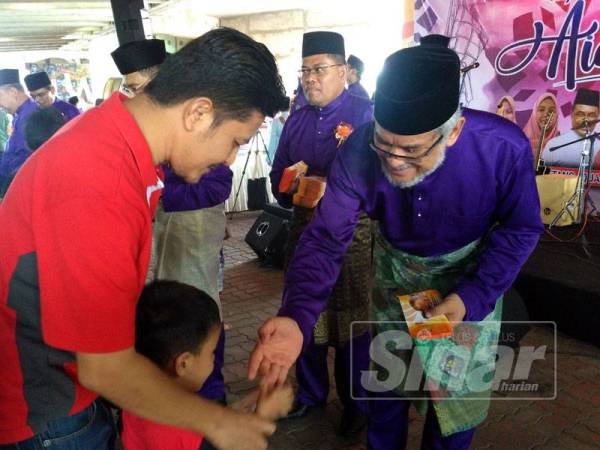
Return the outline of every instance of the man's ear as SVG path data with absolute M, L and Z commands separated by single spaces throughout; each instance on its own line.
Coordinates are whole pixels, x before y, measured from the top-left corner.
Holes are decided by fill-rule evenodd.
M 52 84 L 50 87 L 50 91 L 54 96 L 56 92 L 56 89 Z
M 202 128 L 207 129 L 212 123 L 214 119 L 214 106 L 212 100 L 206 97 L 197 97 L 189 100 L 184 103 L 183 112 L 184 124 L 186 131 L 193 131 Z
M 190 365 L 192 360 L 190 360 L 193 355 L 189 352 L 183 352 L 176 357 L 174 361 L 174 366 L 173 368 L 176 376 L 181 377 L 185 375 L 187 370 L 189 370 Z
M 463 128 L 466 121 L 466 117 L 461 117 L 454 128 L 450 133 L 447 140 L 447 144 L 446 144 L 448 147 L 453 145 L 458 139 L 461 133 Z

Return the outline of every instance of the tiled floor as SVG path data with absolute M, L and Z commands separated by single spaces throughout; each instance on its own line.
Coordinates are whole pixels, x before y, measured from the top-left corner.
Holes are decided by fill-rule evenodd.
M 549 401 L 499 400 L 493 401 L 486 421 L 478 427 L 472 448 L 489 449 L 558 449 L 575 450 L 600 448 L 600 349 L 559 333 L 557 352 L 557 398 Z M 282 271 L 262 266 L 250 248 L 243 241 L 245 235 L 259 214 L 255 212 L 234 214 L 228 222 L 232 237 L 225 242 L 225 288 L 221 296 L 226 321 L 232 328 L 226 332 L 225 376 L 228 396 L 232 401 L 252 388 L 253 384 L 246 380 L 246 367 L 248 356 L 253 347 L 258 328 L 264 319 L 275 313 L 280 303 L 283 278 Z M 365 434 L 353 440 L 340 438 L 335 432 L 341 409 L 332 385 L 330 400 L 324 411 L 314 411 L 305 418 L 279 423 L 277 432 L 270 441 L 272 449 L 331 449 L 364 448 Z M 550 390 L 554 382 L 554 373 L 551 360 L 534 366 L 532 378 L 544 389 Z M 533 327 L 523 342 L 537 347 L 552 342 L 552 333 L 545 327 Z M 412 413 L 408 449 L 418 449 L 423 419 Z

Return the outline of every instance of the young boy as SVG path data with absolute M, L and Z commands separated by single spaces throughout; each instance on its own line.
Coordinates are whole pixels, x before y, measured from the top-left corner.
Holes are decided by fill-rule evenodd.
M 221 323 L 217 306 L 210 296 L 197 288 L 182 283 L 171 281 L 156 281 L 145 287 L 141 295 L 136 312 L 136 350 L 151 360 L 187 390 L 195 392 L 199 390 L 212 371 L 214 364 L 214 351 L 219 339 Z M 124 411 L 122 440 L 126 450 L 193 450 L 214 448 L 201 436 L 185 430 L 152 422 Z M 261 389 L 260 393 L 242 401 L 246 405 L 256 402 L 256 414 L 268 419 L 273 420 L 286 415 L 290 408 L 293 400 L 292 387 L 286 386 L 269 392 Z

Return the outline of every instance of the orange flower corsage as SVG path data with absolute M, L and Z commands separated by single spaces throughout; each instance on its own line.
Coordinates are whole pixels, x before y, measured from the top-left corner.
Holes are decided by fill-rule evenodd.
M 353 131 L 353 126 L 345 122 L 340 122 L 337 126 L 335 130 L 335 137 L 338 141 L 337 149 L 339 148 L 351 134 Z

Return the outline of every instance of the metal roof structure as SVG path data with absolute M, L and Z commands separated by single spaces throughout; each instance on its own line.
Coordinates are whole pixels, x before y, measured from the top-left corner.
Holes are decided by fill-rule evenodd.
M 70 43 L 85 40 L 98 33 L 109 32 L 114 29 L 114 23 L 110 0 L 0 0 L 0 53 L 5 52 L 45 50 L 59 49 Z M 223 0 L 219 2 L 205 2 L 201 0 L 194 0 L 203 14 L 216 17 L 223 17 L 290 9 L 302 9 L 321 3 L 317 0 L 263 0 L 256 2 L 245 0 Z M 147 0 L 148 10 L 151 17 L 154 11 L 163 11 L 173 5 L 181 4 L 184 0 Z

